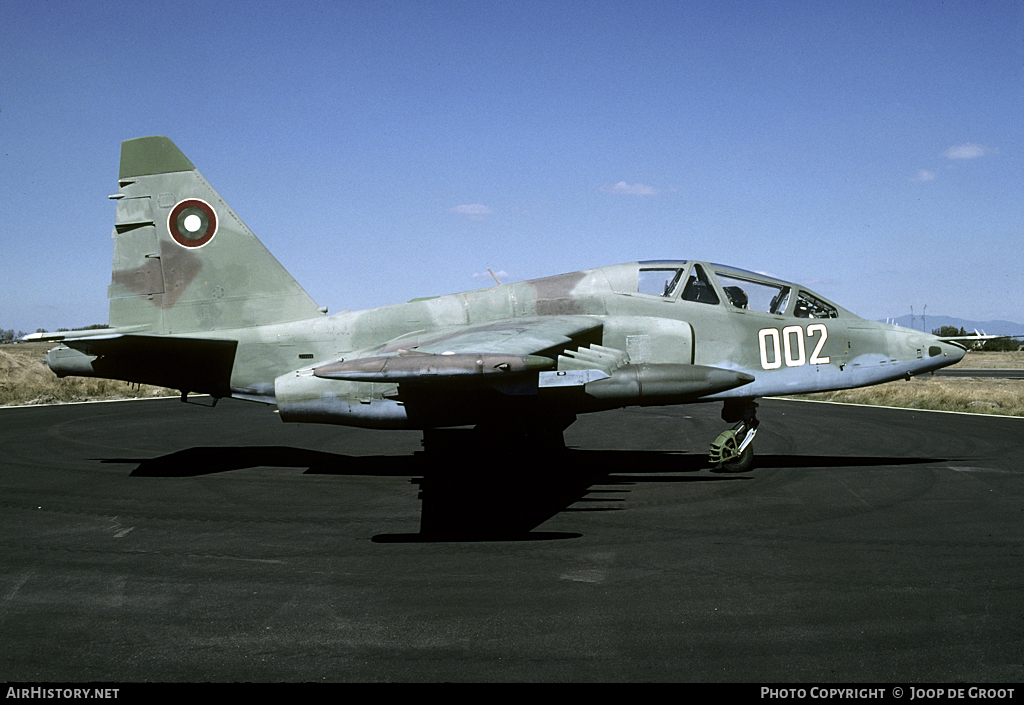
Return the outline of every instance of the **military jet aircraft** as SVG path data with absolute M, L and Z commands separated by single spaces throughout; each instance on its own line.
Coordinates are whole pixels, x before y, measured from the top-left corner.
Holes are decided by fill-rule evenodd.
M 563 447 L 562 432 L 581 414 L 620 407 L 721 402 L 723 421 L 734 425 L 711 442 L 710 461 L 719 470 L 740 471 L 751 467 L 758 397 L 846 389 L 908 378 L 957 363 L 966 352 L 965 346 L 932 335 L 863 319 L 801 285 L 714 263 L 688 260 L 652 260 L 609 266 L 361 311 L 327 315 L 266 249 L 170 139 L 156 135 L 122 142 L 114 231 L 114 256 L 108 329 L 28 336 L 61 343 L 46 355 L 55 374 L 111 378 L 178 389 L 184 402 L 192 392 L 277 405 L 282 421 L 339 424 L 370 428 L 422 430 L 428 452 L 437 429 L 471 425 L 487 440 L 544 452 Z

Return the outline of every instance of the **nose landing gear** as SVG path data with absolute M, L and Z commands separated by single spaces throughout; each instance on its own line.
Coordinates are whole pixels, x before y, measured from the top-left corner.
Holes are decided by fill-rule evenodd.
M 722 418 L 727 422 L 739 422 L 731 429 L 723 432 L 712 442 L 709 459 L 715 470 L 727 472 L 742 472 L 749 469 L 753 461 L 753 451 L 751 443 L 756 433 L 759 422 L 756 417 L 757 404 L 751 399 L 727 400 L 722 411 Z

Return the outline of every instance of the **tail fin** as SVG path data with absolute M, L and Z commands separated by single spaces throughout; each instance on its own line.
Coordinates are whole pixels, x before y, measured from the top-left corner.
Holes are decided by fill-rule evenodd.
M 110 299 L 109 324 L 116 328 L 129 327 L 144 333 L 175 334 L 249 327 L 314 318 L 324 313 L 236 215 L 172 141 L 159 135 L 122 142 L 118 193 L 110 198 L 117 200 L 112 281 L 107 294 Z

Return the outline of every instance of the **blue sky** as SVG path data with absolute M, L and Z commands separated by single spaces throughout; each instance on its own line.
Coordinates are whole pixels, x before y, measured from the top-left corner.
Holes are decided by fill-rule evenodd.
M 0 205 L 3 209 L 0 327 L 31 331 L 106 322 L 112 229 L 120 140 L 152 134 L 168 135 L 313 297 L 334 312 L 489 286 L 487 267 L 514 281 L 639 259 L 708 259 L 799 281 L 868 319 L 902 315 L 927 305 L 929 314 L 1024 321 L 1024 3 L 1013 1 L 699 2 L 434 2 L 413 0 L 390 2 L 269 3 L 247 2 L 14 2 L 0 8 Z

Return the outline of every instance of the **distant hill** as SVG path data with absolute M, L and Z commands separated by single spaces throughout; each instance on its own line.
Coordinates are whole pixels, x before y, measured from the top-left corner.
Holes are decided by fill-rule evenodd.
M 964 329 L 969 335 L 976 330 L 992 335 L 1024 335 L 1024 324 L 1004 320 L 982 321 L 974 321 L 946 316 L 928 314 L 927 319 L 927 333 L 944 326 L 950 326 Z M 922 331 L 924 323 L 921 315 L 915 315 L 912 326 L 910 314 L 889 321 L 901 326 L 910 327 Z

